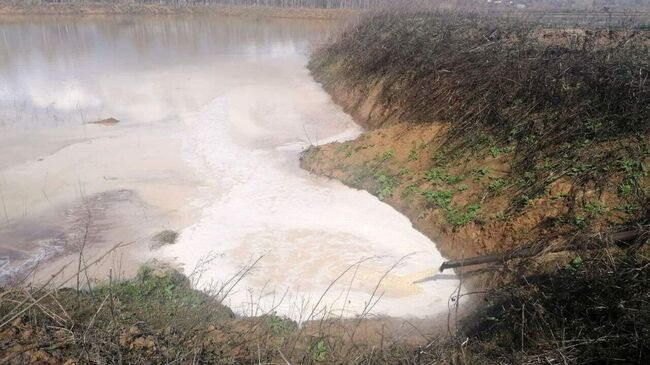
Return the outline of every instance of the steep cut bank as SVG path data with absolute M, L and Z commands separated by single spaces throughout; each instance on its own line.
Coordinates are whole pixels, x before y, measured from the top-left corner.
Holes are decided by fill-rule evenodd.
M 471 277 L 474 288 L 466 295 L 485 299 L 477 311 L 460 324 L 449 348 L 457 364 L 510 363 L 541 364 L 616 363 L 643 364 L 650 361 L 650 281 L 650 251 L 648 243 L 650 216 L 650 181 L 647 168 L 650 158 L 650 83 L 649 32 L 637 28 L 628 30 L 549 28 L 500 20 L 424 13 L 406 14 L 380 14 L 363 19 L 334 42 L 314 52 L 309 65 L 312 74 L 342 107 L 368 130 L 355 141 L 311 147 L 301 157 L 302 167 L 315 173 L 335 178 L 350 186 L 367 190 L 408 216 L 415 227 L 433 239 L 441 253 L 455 259 L 532 247 L 535 257 L 461 271 L 463 278 Z M 637 238 L 625 245 L 613 244 L 606 234 L 632 230 Z M 486 279 L 486 287 L 479 287 L 479 279 Z
M 364 19 L 335 42 L 313 53 L 309 66 L 312 73 L 337 102 L 368 130 L 358 140 L 313 147 L 302 156 L 302 166 L 307 170 L 338 179 L 351 186 L 370 191 L 408 216 L 415 227 L 436 241 L 442 253 L 453 259 L 484 254 L 535 244 L 548 247 L 593 234 L 623 230 L 648 224 L 650 180 L 648 176 L 650 119 L 649 57 L 650 33 L 639 29 L 622 30 L 550 28 L 500 20 L 418 13 L 412 14 L 380 14 Z

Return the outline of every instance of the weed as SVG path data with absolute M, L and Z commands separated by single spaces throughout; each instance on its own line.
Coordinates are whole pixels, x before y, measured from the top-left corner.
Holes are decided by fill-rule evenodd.
M 394 189 L 398 184 L 396 178 L 383 172 L 379 172 L 375 174 L 375 180 L 378 185 L 377 195 L 380 200 L 384 200 L 387 198 L 392 196 Z
M 618 161 L 619 165 L 619 168 L 624 172 L 630 174 L 636 172 L 645 172 L 646 170 L 645 164 L 642 161 L 629 159 L 623 159 Z
M 475 219 L 477 213 L 481 207 L 479 204 L 471 204 L 462 209 L 452 206 L 453 190 L 446 190 L 432 191 L 428 190 L 423 192 L 422 193 L 427 206 L 438 208 L 442 210 L 444 216 L 449 224 L 455 227 L 463 226 Z
M 458 175 L 453 175 L 449 174 L 441 168 L 435 167 L 425 172 L 425 176 L 424 177 L 427 182 L 434 183 L 443 182 L 449 185 L 454 185 L 464 180 L 464 176 Z
M 529 204 L 530 200 L 530 198 L 526 195 L 521 195 L 518 200 L 519 200 L 519 204 L 521 204 L 523 206 L 527 206 Z
M 565 269 L 569 271 L 574 273 L 578 271 L 582 268 L 583 264 L 583 262 L 582 258 L 578 255 L 576 255 L 571 261 L 570 263 L 566 265 Z
M 476 170 L 476 174 L 480 175 L 481 176 L 487 176 L 492 171 L 490 167 L 486 166 L 485 166 Z
M 390 150 L 385 151 L 382 156 L 382 160 L 385 161 L 389 160 L 390 159 L 394 157 L 395 151 L 392 149 L 388 149 Z
M 288 319 L 283 318 L 274 314 L 271 314 L 267 316 L 266 315 L 265 320 L 266 324 L 275 337 L 275 345 L 280 346 L 284 345 L 287 339 L 287 338 L 296 327 L 295 323 Z
M 417 143 L 414 141 L 412 141 L 412 145 L 408 155 L 408 161 L 416 161 L 418 158 Z
M 448 164 L 449 163 L 449 159 L 447 155 L 447 154 L 442 151 L 437 151 L 432 158 L 434 165 L 439 166 L 444 166 Z
M 601 215 L 607 212 L 608 208 L 607 205 L 599 201 L 590 201 L 585 204 L 582 209 L 584 212 L 588 214 L 588 216 L 592 217 L 597 215 Z
M 433 183 L 437 182 L 441 180 L 445 177 L 448 176 L 445 171 L 440 168 L 433 168 L 425 172 L 425 176 L 424 177 L 426 181 Z
M 587 226 L 587 222 L 586 218 L 579 215 L 575 215 L 572 222 L 574 225 L 580 228 L 584 228 Z
M 449 126 L 444 143 L 433 156 L 434 166 L 441 167 L 457 161 L 456 153 L 467 155 L 468 151 L 487 146 L 487 154 L 497 159 L 512 151 L 518 151 L 509 160 L 513 173 L 513 181 L 521 185 L 527 195 L 534 196 L 547 185 L 564 176 L 571 177 L 570 183 L 593 181 L 605 186 L 614 174 L 603 172 L 611 165 L 629 175 L 642 173 L 644 159 L 649 150 L 644 144 L 650 132 L 648 101 L 650 97 L 650 87 L 637 81 L 649 78 L 646 34 L 636 34 L 616 47 L 598 45 L 600 37 L 608 37 L 602 29 L 586 34 L 581 44 L 561 45 L 540 41 L 539 34 L 528 25 L 516 22 L 508 23 L 481 18 L 451 20 L 438 14 L 414 13 L 410 14 L 378 14 L 357 24 L 353 31 L 345 32 L 338 41 L 317 51 L 309 67 L 317 78 L 335 77 L 369 89 L 382 80 L 379 98 L 386 110 L 399 110 L 401 121 L 415 123 L 425 123 L 435 120 L 447 121 Z M 486 43 L 484 34 L 494 34 L 494 38 Z M 519 205 L 518 197 L 512 196 L 511 205 Z M 344 64 L 333 73 L 330 66 Z M 628 187 L 622 190 L 623 196 L 632 189 Z M 487 175 L 478 173 L 477 180 Z M 504 141 L 508 146 L 498 147 Z
M 401 197 L 404 199 L 410 200 L 419 193 L 419 189 L 417 185 L 415 184 L 411 184 L 406 187 L 401 193 Z
M 428 191 L 421 192 L 427 205 L 441 208 L 445 208 L 450 206 L 453 196 L 453 192 L 450 190 L 431 191 L 427 190 Z
M 613 209 L 620 211 L 626 214 L 632 215 L 637 213 L 640 211 L 641 207 L 637 204 L 632 203 L 630 204 L 626 204 L 617 206 Z
M 498 158 L 500 155 L 509 153 L 513 151 L 515 149 L 511 146 L 501 147 L 492 146 L 489 150 L 490 155 L 494 158 Z
M 328 349 L 327 345 L 324 340 L 320 339 L 313 344 L 312 344 L 311 348 L 309 352 L 313 361 L 321 362 L 324 361 L 327 357 L 328 353 Z
M 497 192 L 501 190 L 505 184 L 505 181 L 502 179 L 493 179 L 488 185 L 488 189 L 493 192 Z
M 401 167 L 397 174 L 399 176 L 407 176 L 411 174 L 411 170 L 410 169 L 406 167 Z
M 482 208 L 479 204 L 471 204 L 460 210 L 453 207 L 450 207 L 444 210 L 444 214 L 446 219 L 449 224 L 455 227 L 460 227 L 465 225 L 475 220 L 477 212 Z
M 618 192 L 619 196 L 624 197 L 629 196 L 633 191 L 633 187 L 630 183 L 626 182 L 619 184 L 617 191 L 618 189 Z
M 567 172 L 567 176 L 577 176 L 582 175 L 588 172 L 592 171 L 597 167 L 593 164 L 589 163 L 580 163 L 582 164 L 578 164 L 575 166 L 571 167 L 569 171 Z

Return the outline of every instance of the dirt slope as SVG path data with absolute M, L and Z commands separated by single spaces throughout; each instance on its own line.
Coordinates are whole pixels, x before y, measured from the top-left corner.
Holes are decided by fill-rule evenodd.
M 304 169 L 338 179 L 350 186 L 368 190 L 409 217 L 416 228 L 435 240 L 440 250 L 451 259 L 501 251 L 532 244 L 557 245 L 575 237 L 620 230 L 647 222 L 648 190 L 650 92 L 645 80 L 650 71 L 647 55 L 650 38 L 647 31 L 633 30 L 552 29 L 504 21 L 499 25 L 483 19 L 442 17 L 437 14 L 382 14 L 367 18 L 332 44 L 315 52 L 309 65 L 313 75 L 345 110 L 369 131 L 354 141 L 310 148 L 301 159 Z

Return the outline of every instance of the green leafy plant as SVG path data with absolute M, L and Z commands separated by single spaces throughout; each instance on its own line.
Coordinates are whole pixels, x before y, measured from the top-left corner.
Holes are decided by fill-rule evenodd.
M 400 194 L 403 199 L 407 199 L 409 200 L 411 199 L 418 194 L 419 190 L 418 186 L 416 184 L 412 184 L 408 186 L 407 186 Z
M 491 167 L 485 166 L 476 170 L 476 173 L 481 176 L 485 176 L 492 172 Z
M 573 218 L 573 224 L 577 226 L 578 227 L 583 228 L 587 226 L 587 222 L 586 218 L 579 215 L 575 215 Z
M 319 362 L 325 361 L 327 357 L 329 351 L 327 345 L 324 340 L 321 339 L 317 341 L 311 346 L 310 353 L 312 360 Z
M 573 260 L 567 264 L 566 268 L 567 270 L 575 273 L 581 269 L 584 263 L 582 258 L 578 255 L 576 256 L 575 256 Z
M 375 180 L 378 185 L 377 195 L 380 200 L 384 200 L 389 197 L 392 196 L 394 189 L 398 184 L 397 179 L 383 172 L 379 172 L 375 174 Z
M 607 212 L 608 208 L 607 205 L 599 201 L 590 201 L 592 202 L 588 202 L 583 206 L 582 210 L 586 213 L 591 217 L 598 215 L 601 215 Z
M 422 194 L 427 205 L 441 208 L 445 208 L 449 206 L 453 197 L 453 193 L 451 190 L 429 191 L 430 190 L 422 192 Z
M 488 185 L 488 189 L 493 192 L 496 192 L 502 189 L 505 184 L 505 181 L 502 179 L 493 179 Z
M 504 147 L 499 148 L 499 147 L 494 146 L 489 149 L 489 151 L 491 156 L 496 159 L 497 158 L 502 154 L 511 152 L 513 149 L 514 148 L 510 146 Z
M 621 183 L 618 187 L 618 194 L 623 197 L 629 196 L 632 192 L 633 191 L 633 187 L 632 184 L 625 182 L 623 183 Z
M 640 210 L 640 206 L 637 204 L 623 204 L 625 205 L 620 205 L 615 207 L 614 209 L 618 211 L 622 212 L 626 214 L 635 214 Z
M 464 180 L 464 176 L 458 175 L 453 175 L 449 174 L 441 168 L 435 167 L 425 172 L 425 178 L 428 182 L 433 183 L 443 182 L 449 185 L 453 185 L 458 183 Z
M 443 211 L 446 219 L 449 224 L 455 227 L 460 227 L 465 225 L 473 221 L 476 217 L 477 212 L 482 208 L 479 204 L 471 204 L 460 210 L 453 207 L 449 207 Z
M 627 173 L 642 172 L 646 171 L 646 169 L 645 165 L 642 161 L 629 159 L 623 159 L 618 161 L 619 165 L 619 167 L 622 171 Z
M 443 151 L 438 151 L 432 158 L 433 161 L 435 165 L 439 166 L 443 166 L 448 164 L 449 163 L 449 159 L 446 153 L 442 152 Z
M 385 151 L 382 156 L 382 160 L 385 161 L 390 159 L 394 156 L 395 152 L 393 149 L 388 149 L 390 150 Z

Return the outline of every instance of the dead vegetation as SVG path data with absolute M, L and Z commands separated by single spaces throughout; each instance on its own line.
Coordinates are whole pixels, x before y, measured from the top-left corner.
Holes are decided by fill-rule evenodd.
M 349 29 L 337 40 L 315 52 L 308 68 L 342 106 L 370 129 L 354 141 L 311 148 L 302 157 L 302 166 L 313 172 L 337 178 L 351 186 L 366 189 L 406 214 L 418 229 L 434 239 L 443 253 L 457 259 L 531 246 L 540 254 L 536 258 L 491 266 L 484 310 L 462 327 L 467 338 L 453 346 L 456 363 L 647 363 L 649 267 L 646 232 L 631 247 L 604 243 L 595 251 L 578 249 L 570 253 L 552 253 L 569 243 L 587 245 L 579 238 L 633 229 L 648 232 L 650 196 L 650 181 L 647 167 L 650 162 L 650 90 L 647 80 L 650 75 L 650 33 L 642 29 L 555 28 L 517 21 L 465 15 L 414 12 L 374 14 Z
M 536 183 L 529 187 L 529 196 L 537 194 L 551 182 L 565 176 L 572 169 L 577 170 L 573 180 L 585 185 L 598 176 L 607 176 L 609 172 L 597 170 L 618 160 L 643 161 L 648 152 L 646 144 L 650 128 L 650 86 L 646 83 L 650 72 L 650 33 L 642 31 L 587 30 L 583 34 L 562 30 L 551 32 L 500 19 L 499 23 L 481 18 L 445 16 L 426 14 L 401 15 L 381 14 L 367 19 L 343 35 L 338 41 L 316 53 L 309 65 L 315 75 L 327 85 L 339 82 L 367 93 L 380 82 L 378 99 L 386 113 L 370 122 L 376 128 L 388 120 L 416 123 L 442 121 L 450 125 L 448 149 L 453 153 L 490 141 L 500 146 L 513 146 L 515 154 L 511 165 L 518 175 L 533 174 Z M 548 37 L 557 37 L 562 41 L 553 41 Z
M 36 286 L 26 283 L 0 288 L 0 364 L 79 364 L 92 363 L 141 364 L 200 363 L 204 364 L 321 363 L 407 363 L 424 353 L 414 352 L 418 344 L 426 344 L 432 338 L 417 329 L 399 330 L 405 323 L 390 319 L 368 319 L 367 313 L 354 319 L 326 318 L 316 304 L 301 323 L 277 316 L 273 311 L 252 314 L 247 317 L 237 317 L 223 303 L 230 293 L 256 264 L 244 267 L 228 281 L 205 290 L 194 289 L 205 267 L 211 261 L 208 257 L 188 277 L 162 266 L 143 265 L 135 279 L 116 282 L 109 276 L 107 281 L 86 290 L 47 284 Z M 69 280 L 84 276 L 87 269 L 99 261 L 94 261 L 83 265 L 81 270 L 69 275 Z
M 314 75 L 342 104 L 376 132 L 364 135 L 368 140 L 351 142 L 352 153 L 385 153 L 374 147 L 380 144 L 393 155 L 348 163 L 331 152 L 306 157 L 321 161 L 307 167 L 319 171 L 318 163 L 329 160 L 348 169 L 348 179 L 386 199 L 407 189 L 422 195 L 421 210 L 437 207 L 454 230 L 473 222 L 484 227 L 527 220 L 525 229 L 542 228 L 548 233 L 569 236 L 582 232 L 602 232 L 635 225 L 642 219 L 643 207 L 648 204 L 648 162 L 650 158 L 650 87 L 647 82 L 650 71 L 650 33 L 642 30 L 624 29 L 552 29 L 520 22 L 459 15 L 428 13 L 382 13 L 363 20 L 343 34 L 337 41 L 316 51 L 309 66 Z M 446 131 L 429 138 L 418 138 L 408 131 L 417 126 Z M 396 135 L 383 142 L 381 136 L 392 133 L 388 127 L 405 124 L 410 141 Z M 414 143 L 420 156 L 418 160 L 398 151 Z M 491 217 L 478 212 L 492 202 L 500 215 Z M 454 205 L 457 199 L 465 209 Z M 365 178 L 358 171 L 367 169 Z
M 650 350 L 648 346 L 650 335 L 650 256 L 637 246 L 626 251 L 612 250 L 604 252 L 576 254 L 563 265 L 552 270 L 530 274 L 522 272 L 523 265 L 514 265 L 509 268 L 517 279 L 512 282 L 489 292 L 486 298 L 486 305 L 477 315 L 481 321 L 465 324 L 467 333 L 474 334 L 467 351 L 481 354 L 489 359 L 489 363 L 550 364 L 645 364 L 650 358 Z
M 366 133 L 359 141 L 312 150 L 303 157 L 315 171 L 325 158 L 337 162 L 329 166 L 331 174 L 347 178 L 349 184 L 363 187 L 406 210 L 415 206 L 413 218 L 425 213 L 447 224 L 452 235 L 471 226 L 474 239 L 495 232 L 525 236 L 542 244 L 596 230 L 635 226 L 644 232 L 631 246 L 527 260 L 496 268 L 500 270 L 494 282 L 504 284 L 464 296 L 485 296 L 485 306 L 445 337 L 425 335 L 413 343 L 386 333 L 369 319 L 311 321 L 302 326 L 269 312 L 253 317 L 237 317 L 222 304 L 224 291 L 205 293 L 193 288 L 194 277 L 144 267 L 134 281 L 108 282 L 85 290 L 24 286 L 4 288 L 0 291 L 0 363 L 124 363 L 313 364 L 476 364 L 497 363 L 540 364 L 646 364 L 650 359 L 650 260 L 646 243 L 650 213 L 648 201 L 648 84 L 647 35 L 632 30 L 624 35 L 598 31 L 584 35 L 533 30 L 516 23 L 496 26 L 479 18 L 437 19 L 437 15 L 419 14 L 404 16 L 391 14 L 372 17 L 344 35 L 341 41 L 317 53 L 310 67 L 330 90 L 342 85 L 365 96 L 375 93 L 379 101 L 368 123 L 376 127 L 400 121 L 408 125 Z M 428 124 L 435 121 L 446 134 L 431 133 Z M 428 137 L 412 143 L 413 130 Z M 501 208 L 490 216 L 489 202 Z M 69 279 L 84 277 L 80 258 L 80 271 Z
M 521 270 L 526 265 L 510 265 L 500 269 L 517 279 L 506 285 L 483 293 L 471 292 L 452 298 L 450 311 L 454 312 L 456 303 L 468 296 L 485 295 L 483 310 L 464 319 L 458 328 L 443 336 L 412 331 L 416 336 L 398 333 L 409 321 L 393 327 L 390 319 L 315 319 L 299 324 L 270 312 L 251 317 L 238 317 L 222 304 L 223 295 L 193 289 L 191 279 L 173 271 L 144 265 L 134 280 L 118 282 L 109 281 L 90 290 L 77 291 L 69 288 L 13 287 L 0 289 L 0 364 L 84 364 L 88 363 L 131 364 L 319 364 L 484 364 L 488 363 L 521 364 L 565 364 L 610 363 L 645 364 L 650 358 L 650 281 L 650 255 L 638 245 L 624 251 L 616 250 L 570 258 L 559 269 L 533 274 Z

